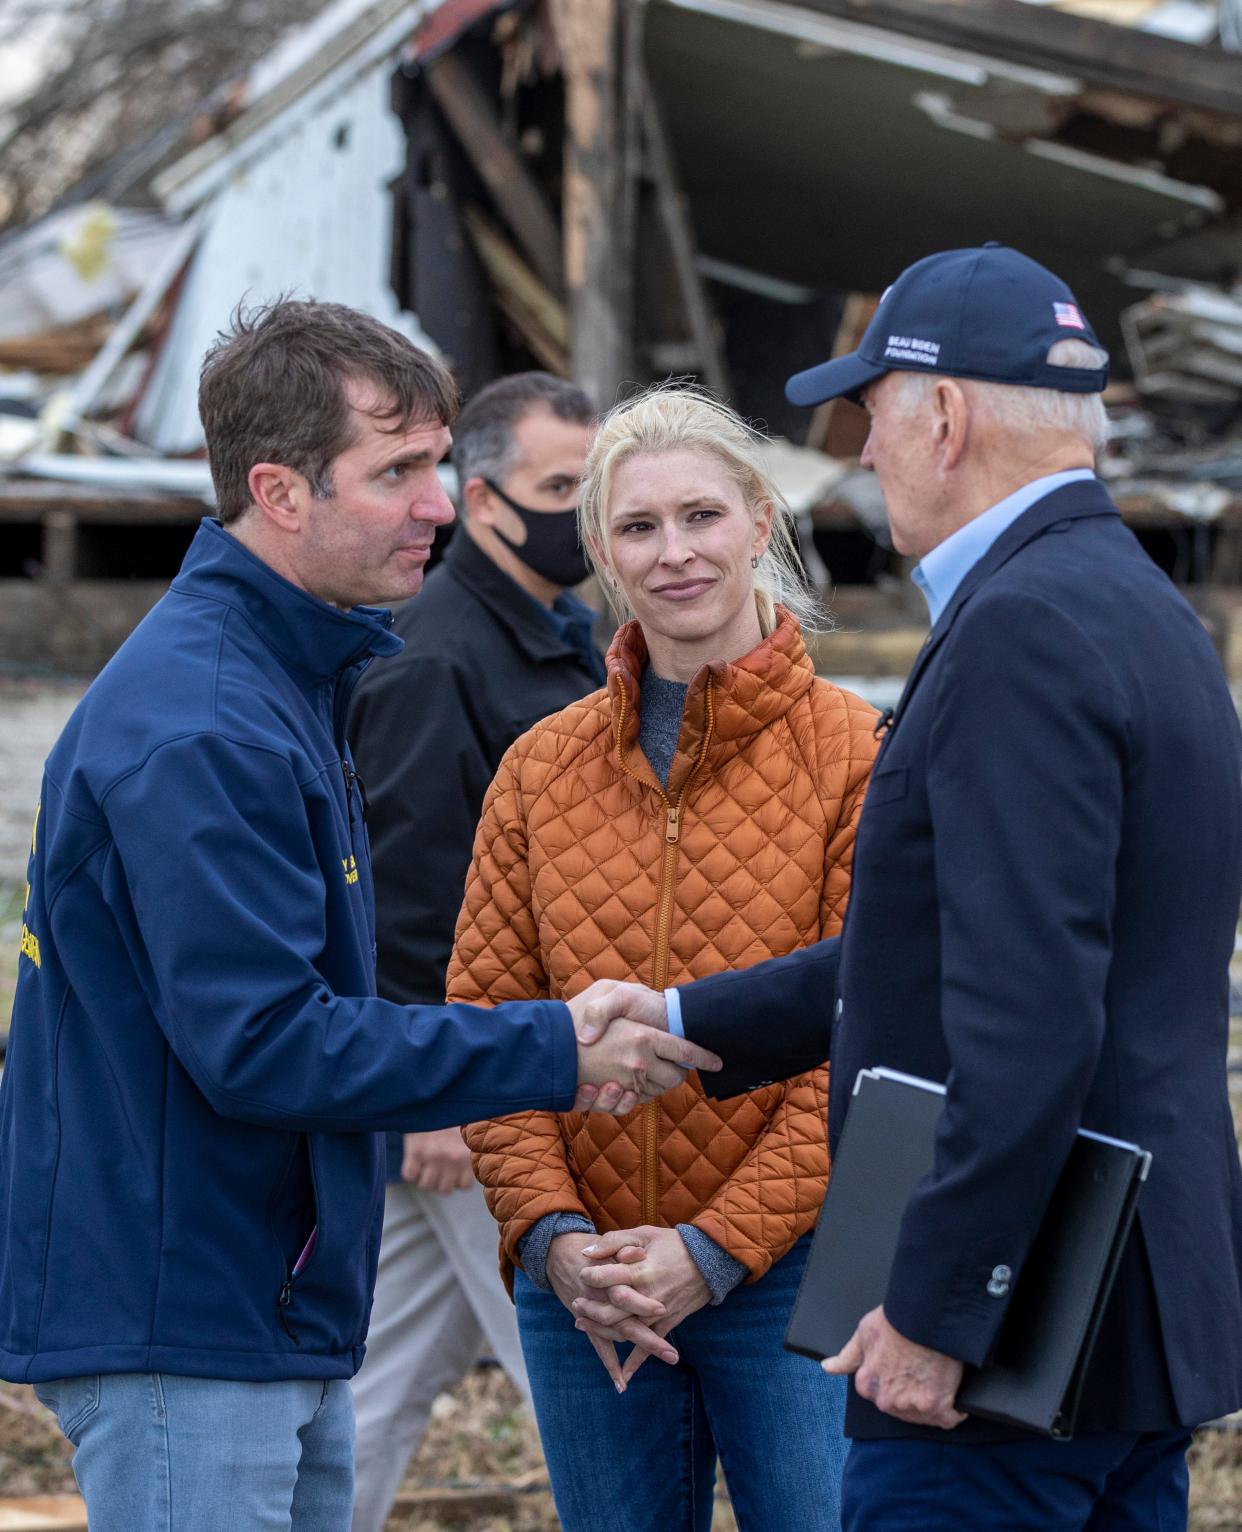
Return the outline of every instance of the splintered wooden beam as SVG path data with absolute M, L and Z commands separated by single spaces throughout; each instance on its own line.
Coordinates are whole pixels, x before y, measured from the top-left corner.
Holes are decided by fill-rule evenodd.
M 446 1515 L 456 1519 L 468 1514 L 472 1517 L 512 1514 L 524 1504 L 551 1498 L 546 1478 L 541 1472 L 536 1476 L 526 1474 L 510 1484 L 414 1489 L 399 1492 L 391 1507 L 391 1514 L 403 1516 L 419 1513 L 424 1517 Z
M 627 347 L 624 361 L 628 373 L 633 365 L 632 348 L 636 331 L 637 293 L 638 217 L 645 166 L 645 99 L 648 87 L 643 59 L 644 29 L 647 0 L 632 0 L 622 4 L 619 16 L 620 81 L 618 93 L 619 181 L 613 237 L 616 252 L 614 296 Z
M 857 458 L 861 453 L 869 428 L 865 411 L 848 401 L 838 398 L 817 406 L 812 416 L 806 439 L 807 446 L 816 448 L 837 459 Z M 879 295 L 854 293 L 846 299 L 831 353 L 832 360 L 855 351 L 879 303 Z
M 563 200 L 564 262 L 572 332 L 571 362 L 574 378 L 601 408 L 613 404 L 625 373 L 628 317 L 621 312 L 626 286 L 619 276 L 623 255 L 616 238 L 621 149 L 617 127 L 617 0 L 551 0 L 550 9 L 563 70 L 567 124 Z
M 87 1532 L 87 1518 L 84 1500 L 76 1494 L 0 1499 L 0 1532 Z
M 475 169 L 522 248 L 523 254 L 545 285 L 557 293 L 564 279 L 560 231 L 541 191 L 502 128 L 494 108 L 472 74 L 457 55 L 450 51 L 427 66 L 426 75 L 435 99 Z
M 1091 85 L 1103 86 L 1153 99 L 1235 115 L 1242 112 L 1242 70 L 1235 54 L 1016 0 L 798 0 L 801 10 L 855 20 L 897 35 L 905 35 L 1065 75 Z
M 113 324 L 106 315 L 96 314 L 88 318 L 33 334 L 0 339 L 0 368 L 66 375 L 77 374 L 88 365 L 105 343 Z
M 645 82 L 643 109 L 649 172 L 654 180 L 660 217 L 670 248 L 687 323 L 702 372 L 703 381 L 722 399 L 730 397 L 731 385 L 723 348 L 705 285 L 696 265 L 696 250 L 692 226 L 678 181 L 672 153 L 659 108 L 649 82 Z
M 540 280 L 509 243 L 476 208 L 466 207 L 463 214 L 469 237 L 492 282 L 496 302 L 520 334 L 526 345 L 548 370 L 561 377 L 569 377 L 569 325 L 564 305 Z
M 106 523 L 143 524 L 147 523 L 196 525 L 204 513 L 204 502 L 192 498 L 154 494 L 149 490 L 126 490 L 49 480 L 0 478 L 0 521 L 41 522 L 45 516 L 61 510 L 70 513 L 75 520 Z

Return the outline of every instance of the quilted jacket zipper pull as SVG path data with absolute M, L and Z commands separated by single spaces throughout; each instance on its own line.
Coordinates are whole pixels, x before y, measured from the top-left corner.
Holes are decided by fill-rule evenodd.
M 666 837 L 666 843 L 675 844 L 679 838 L 680 816 L 681 811 L 680 806 L 669 806 L 667 810 Z

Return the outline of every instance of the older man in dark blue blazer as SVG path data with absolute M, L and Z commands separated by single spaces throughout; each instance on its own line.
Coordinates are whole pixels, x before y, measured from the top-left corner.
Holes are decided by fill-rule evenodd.
M 879 475 L 897 549 L 914 557 L 933 627 L 885 733 L 857 835 L 852 902 L 840 939 L 670 994 L 668 1024 L 726 1059 L 707 1089 L 726 1096 L 832 1056 L 831 1139 L 838 1140 L 858 1069 L 880 1064 L 948 1083 L 934 1169 L 908 1202 L 886 1297 L 830 1368 L 854 1373 L 844 1523 L 853 1532 L 1173 1529 L 1187 1524 L 1185 1451 L 1192 1427 L 1242 1405 L 1242 1182 L 1226 1090 L 1228 971 L 1242 890 L 1242 758 L 1235 707 L 1202 623 L 1137 545 L 1093 471 L 1108 361 L 1068 288 L 1016 251 L 990 246 L 935 255 L 908 269 L 885 295 L 858 351 L 791 379 L 789 397 L 806 405 L 844 394 L 862 399 L 872 419 L 863 461 Z M 1074 1442 L 1063 1444 L 959 1414 L 953 1403 L 963 1367 L 988 1359 L 1059 1172 L 1081 1125 L 1150 1149 L 1153 1164 L 1089 1371 Z M 665 1000 L 622 986 L 598 1006 L 665 1024 Z M 641 1289 L 641 1263 L 601 1267 L 599 1280 Z

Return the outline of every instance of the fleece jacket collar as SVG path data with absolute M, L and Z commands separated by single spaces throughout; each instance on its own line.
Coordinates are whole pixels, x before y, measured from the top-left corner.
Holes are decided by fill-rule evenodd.
M 252 553 L 214 518 L 203 518 L 172 589 L 182 594 L 217 601 L 236 610 L 266 645 L 288 665 L 312 677 L 326 680 L 366 657 L 397 654 L 403 646 L 402 640 L 389 631 L 393 616 L 385 609 L 358 606 L 344 612 L 289 582 Z

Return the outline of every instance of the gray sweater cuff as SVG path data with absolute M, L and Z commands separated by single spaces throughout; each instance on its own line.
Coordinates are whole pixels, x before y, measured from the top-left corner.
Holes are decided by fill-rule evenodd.
M 593 1234 L 597 1232 L 592 1222 L 583 1215 L 563 1212 L 548 1214 L 539 1219 L 518 1242 L 518 1250 L 526 1276 L 541 1291 L 551 1291 L 551 1285 L 546 1276 L 546 1264 L 552 1240 L 559 1235 L 572 1232 Z
M 711 1292 L 711 1306 L 718 1305 L 747 1276 L 747 1268 L 728 1253 L 703 1231 L 690 1224 L 678 1224 L 676 1228 Z

